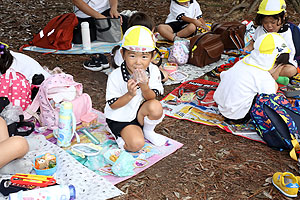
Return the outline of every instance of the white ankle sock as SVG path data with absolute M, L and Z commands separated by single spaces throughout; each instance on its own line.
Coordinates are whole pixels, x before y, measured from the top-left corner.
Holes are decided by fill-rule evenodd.
M 18 173 L 29 174 L 33 168 L 33 163 L 30 161 L 26 159 L 22 158 L 18 159 L 17 159 L 10 162 L 1 168 L 0 169 L 0 174 L 13 174 Z
M 150 120 L 146 115 L 144 118 L 144 124 L 143 129 L 144 137 L 148 140 L 153 144 L 157 146 L 161 146 L 165 144 L 167 140 L 166 139 L 164 136 L 154 132 L 154 130 L 155 126 L 161 122 L 164 117 L 164 114 L 160 119 L 156 120 Z
M 124 146 L 125 142 L 122 138 L 123 137 L 118 137 L 116 140 L 116 142 L 118 146 L 121 150 L 124 150 Z
M 118 146 L 121 150 L 124 150 L 124 145 L 125 143 L 123 139 L 121 138 L 123 137 L 120 137 L 116 138 L 116 137 L 112 132 L 108 126 L 106 126 L 106 130 L 114 137 L 116 142 Z

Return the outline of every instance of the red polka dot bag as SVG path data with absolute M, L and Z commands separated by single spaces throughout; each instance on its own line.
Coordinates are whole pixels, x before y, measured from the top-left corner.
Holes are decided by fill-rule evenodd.
M 20 106 L 23 110 L 24 111 L 31 103 L 31 87 L 29 82 L 24 75 L 18 72 L 11 68 L 9 68 L 6 72 L 6 73 L 0 76 L 0 97 L 7 97 L 12 104 L 16 106 Z

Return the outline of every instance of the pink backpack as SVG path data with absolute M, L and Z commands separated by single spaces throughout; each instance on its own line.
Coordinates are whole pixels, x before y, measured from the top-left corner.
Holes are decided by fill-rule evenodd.
M 58 126 L 59 110 L 59 106 L 52 106 L 49 97 L 55 93 L 59 93 L 63 92 L 65 88 L 68 88 L 74 86 L 76 89 L 76 95 L 75 99 L 71 102 L 73 105 L 73 111 L 76 118 L 77 123 L 81 122 L 80 121 L 80 117 L 91 111 L 92 107 L 92 102 L 90 97 L 87 93 L 82 93 L 82 84 L 74 81 L 72 75 L 62 73 L 60 74 L 55 74 L 49 77 L 45 80 L 41 84 L 38 92 L 30 107 L 24 112 L 24 118 L 28 119 L 33 116 L 40 119 L 41 125 L 49 129 L 56 129 Z M 36 112 L 39 107 L 40 109 L 40 116 L 37 116 Z
M 24 75 L 20 73 L 15 71 L 13 68 L 9 68 L 6 72 L 6 73 L 0 76 L 0 96 L 3 97 L 8 97 L 9 101 L 12 102 L 13 105 L 18 106 L 20 106 L 24 111 L 31 103 L 31 87 L 29 82 Z
M 175 40 L 173 45 L 170 50 L 170 54 L 168 58 L 168 62 L 173 63 L 177 63 L 178 65 L 182 65 L 187 63 L 189 56 L 189 51 L 190 41 L 186 39 L 181 39 L 183 40 Z

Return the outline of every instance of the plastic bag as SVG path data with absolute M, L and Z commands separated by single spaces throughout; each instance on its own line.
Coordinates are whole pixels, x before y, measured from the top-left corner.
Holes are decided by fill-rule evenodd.
M 15 122 L 20 122 L 20 115 L 23 115 L 23 111 L 21 107 L 19 106 L 15 106 L 11 103 L 9 103 L 2 111 L 0 114 L 1 117 L 6 121 L 7 125 L 9 125 Z

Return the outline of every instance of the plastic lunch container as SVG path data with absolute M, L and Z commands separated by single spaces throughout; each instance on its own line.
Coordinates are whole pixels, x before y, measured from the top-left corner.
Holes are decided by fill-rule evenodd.
M 56 159 L 56 163 L 55 167 L 47 169 L 36 169 L 34 164 L 33 167 L 37 175 L 40 175 L 51 176 L 56 172 L 58 163 L 56 155 L 52 154 L 50 155 L 54 155 Z M 33 163 L 35 163 L 36 159 L 39 158 L 43 157 L 46 154 L 41 154 L 43 155 L 36 156 L 34 159 Z
M 175 71 L 177 71 L 178 67 L 179 66 L 175 63 L 166 63 L 163 65 L 163 69 L 169 73 L 171 73 Z

